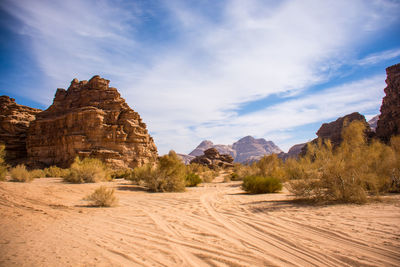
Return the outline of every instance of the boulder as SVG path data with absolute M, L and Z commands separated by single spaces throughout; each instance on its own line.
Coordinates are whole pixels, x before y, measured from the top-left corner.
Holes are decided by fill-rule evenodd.
M 377 123 L 376 134 L 378 138 L 385 142 L 389 142 L 392 136 L 400 134 L 400 63 L 395 65 L 391 66 L 386 69 L 387 77 L 386 82 L 387 86 L 384 90 L 385 93 L 380 110 L 381 114 Z
M 13 166 L 19 164 L 26 163 L 27 159 L 26 141 L 27 133 L 30 124 L 41 110 L 17 104 L 14 99 L 4 95 L 0 97 L 0 143 L 5 143 L 5 153 L 6 151 L 5 159 L 7 163 Z
M 206 150 L 205 150 L 203 155 L 195 157 L 194 159 L 189 162 L 191 163 L 195 163 L 205 165 L 212 169 L 216 169 L 217 167 L 226 168 L 233 167 L 232 163 L 234 160 L 232 156 L 228 154 L 223 154 L 221 155 L 216 148 L 210 148 Z
M 27 142 L 27 151 L 30 165 L 37 167 L 56 165 L 62 167 L 68 167 L 77 156 L 98 158 L 116 167 L 124 168 L 140 166 L 149 162 L 154 162 L 157 158 L 157 149 L 143 122 L 138 113 L 132 110 L 120 95 L 116 88 L 109 87 L 109 81 L 99 76 L 95 76 L 88 81 L 80 81 L 74 79 L 67 90 L 63 89 L 57 89 L 53 103 L 48 109 L 36 115 L 36 119 L 29 127 Z

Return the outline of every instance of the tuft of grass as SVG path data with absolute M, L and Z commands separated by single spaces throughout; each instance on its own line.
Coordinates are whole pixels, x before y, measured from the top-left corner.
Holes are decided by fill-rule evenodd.
M 25 165 L 21 164 L 22 165 L 17 165 L 17 166 L 11 169 L 10 173 L 12 180 L 12 181 L 21 182 L 30 182 L 34 179 L 31 174 L 26 168 Z
M 93 203 L 90 205 L 97 207 L 109 207 L 116 206 L 118 202 L 118 198 L 115 195 L 115 190 L 113 189 L 108 189 L 104 186 L 100 186 L 100 187 L 96 189 L 93 193 L 87 196 L 84 200 L 90 201 Z
M 256 194 L 270 193 L 274 193 L 280 191 L 282 188 L 282 184 L 280 180 L 280 179 L 274 177 L 252 176 L 248 176 L 243 179 L 242 189 L 249 193 Z
M 110 177 L 107 170 L 106 165 L 102 161 L 98 159 L 88 158 L 81 160 L 77 157 L 74 162 L 71 166 L 68 173 L 63 177 L 66 182 L 75 183 L 91 183 L 110 180 Z

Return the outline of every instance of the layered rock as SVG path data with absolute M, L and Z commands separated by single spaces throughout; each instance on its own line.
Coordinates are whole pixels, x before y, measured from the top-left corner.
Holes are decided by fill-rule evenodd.
M 234 161 L 233 157 L 228 154 L 220 154 L 216 148 L 210 148 L 206 150 L 205 150 L 203 155 L 195 157 L 190 163 L 196 163 L 200 164 L 205 165 L 212 169 L 216 169 L 218 167 L 226 168 L 233 167 L 232 161 L 233 162 Z
M 256 139 L 250 136 L 243 137 L 232 145 L 224 145 L 218 144 L 216 145 L 212 142 L 208 140 L 203 141 L 188 155 L 194 156 L 198 156 L 203 155 L 204 151 L 210 148 L 216 148 L 220 154 L 228 154 L 233 157 L 235 162 L 239 162 L 243 163 L 258 160 L 264 156 L 269 155 L 274 153 L 278 154 L 283 151 L 271 141 L 266 141 L 264 138 Z
M 146 163 L 155 161 L 157 157 L 157 149 L 138 113 L 134 112 L 120 95 L 116 88 L 109 87 L 109 81 L 98 76 L 95 76 L 88 81 L 80 81 L 74 79 L 68 89 L 57 89 L 53 103 L 48 109 L 38 114 L 35 121 L 30 124 L 27 142 L 27 150 L 30 163 L 38 167 L 42 166 L 57 165 L 61 167 L 68 167 L 73 161 L 76 156 L 98 158 L 117 167 L 123 168 L 140 166 Z
M 377 125 L 376 134 L 379 138 L 385 142 L 389 142 L 392 136 L 400 134 L 400 64 L 396 64 L 386 69 L 387 77 L 386 82 L 387 86 L 384 90 L 386 95 L 383 99 L 382 104 L 380 109 L 381 113 Z
M 14 165 L 22 163 L 26 163 L 27 157 L 26 142 L 27 132 L 30 124 L 41 110 L 17 104 L 14 99 L 7 96 L 0 96 L 0 143 L 4 143 L 6 154 L 5 159 L 8 164 Z

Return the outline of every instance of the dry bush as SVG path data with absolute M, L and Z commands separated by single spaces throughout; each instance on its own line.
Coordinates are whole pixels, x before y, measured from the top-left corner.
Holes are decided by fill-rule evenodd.
M 365 124 L 361 122 L 356 121 L 344 127 L 342 134 L 343 141 L 339 147 L 333 149 L 329 141 L 324 143 L 320 140 L 315 144 L 309 144 L 307 154 L 298 160 L 288 160 L 285 165 L 286 176 L 291 179 L 288 184 L 288 188 L 295 196 L 319 202 L 365 203 L 369 195 L 378 195 L 386 192 L 398 190 L 399 166 L 399 157 L 396 153 L 396 142 L 400 142 L 395 137 L 391 147 L 375 140 L 368 144 L 365 135 Z
M 5 146 L 4 144 L 0 144 L 0 181 L 4 181 L 7 173 L 7 167 L 4 160 L 5 154 Z
M 240 163 L 234 163 L 233 173 L 231 175 L 230 179 L 233 181 L 239 181 L 243 180 L 243 178 L 247 176 L 256 175 L 258 171 L 258 170 L 255 164 L 254 163 L 251 165 L 244 165 Z
M 96 189 L 93 193 L 84 199 L 92 202 L 92 206 L 101 207 L 109 207 L 116 206 L 118 202 L 118 198 L 114 195 L 115 191 L 114 189 L 108 189 L 104 186 L 100 186 L 100 187 Z
M 199 175 L 198 175 L 194 173 L 187 173 L 185 177 L 185 185 L 188 187 L 194 187 L 201 183 L 202 181 L 202 180 Z
M 33 169 L 35 170 L 31 170 L 30 173 L 33 178 L 41 178 L 46 177 L 45 175 L 45 171 L 41 169 Z
M 66 182 L 77 183 L 90 183 L 110 180 L 111 179 L 108 172 L 106 165 L 102 161 L 98 159 L 88 158 L 81 160 L 77 157 L 74 162 L 71 166 L 68 173 L 63 177 Z
M 249 193 L 256 194 L 270 193 L 274 193 L 280 191 L 282 188 L 282 184 L 280 180 L 280 179 L 274 177 L 252 176 L 248 176 L 243 179 L 242 189 Z
M 187 173 L 192 173 L 196 174 L 201 178 L 202 182 L 210 183 L 218 174 L 218 172 L 217 170 L 213 170 L 204 165 L 199 164 L 195 163 L 192 163 L 188 165 L 187 164 L 186 169 Z
M 142 181 L 147 188 L 151 191 L 158 192 L 180 192 L 185 190 L 185 185 L 186 167 L 179 158 L 174 151 L 170 151 L 168 155 L 160 157 L 156 165 L 148 164 L 144 166 L 136 168 L 132 171 L 132 173 L 128 179 L 132 180 L 134 183 L 138 183 Z
M 116 169 L 111 172 L 111 178 L 116 179 L 124 178 L 128 178 L 131 175 L 132 169 Z
M 63 177 L 69 174 L 67 169 L 63 169 L 56 166 L 51 166 L 47 168 L 46 168 L 43 170 L 45 175 L 44 177 Z
M 32 177 L 30 172 L 26 169 L 25 165 L 21 164 L 23 165 L 18 165 L 10 170 L 10 174 L 12 179 L 12 181 L 21 182 L 31 182 L 34 178 Z

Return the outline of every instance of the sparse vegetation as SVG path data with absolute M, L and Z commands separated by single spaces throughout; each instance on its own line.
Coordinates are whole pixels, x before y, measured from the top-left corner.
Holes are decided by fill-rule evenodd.
M 115 190 L 113 189 L 108 189 L 104 186 L 100 186 L 100 187 L 96 189 L 93 193 L 84 199 L 92 202 L 92 206 L 101 207 L 111 207 L 117 205 L 118 201 L 118 199 L 115 195 Z
M 45 171 L 41 169 L 33 169 L 35 170 L 31 170 L 30 173 L 33 178 L 41 178 L 46 177 L 45 175 Z
M 71 166 L 68 173 L 63 177 L 66 182 L 77 183 L 90 183 L 103 181 L 110 180 L 110 177 L 106 165 L 102 161 L 98 159 L 88 158 L 81 160 L 77 157 L 74 162 Z
M 12 180 L 12 181 L 21 182 L 30 182 L 34 179 L 31 174 L 26 168 L 25 165 L 21 164 L 22 165 L 17 165 L 17 166 L 11 169 L 10 173 Z
M 150 190 L 156 192 L 180 192 L 185 190 L 185 186 L 186 182 L 185 178 L 186 176 L 186 170 L 185 166 L 181 161 L 174 151 L 170 151 L 168 155 L 160 157 L 156 165 L 147 164 L 147 165 L 140 167 L 134 169 L 129 179 L 136 183 L 143 182 L 146 187 Z
M 202 180 L 199 175 L 198 175 L 194 173 L 188 173 L 185 178 L 187 188 L 188 187 L 194 187 L 196 186 L 202 182 Z
M 341 145 L 334 149 L 329 141 L 323 143 L 320 139 L 316 144 L 308 144 L 307 154 L 298 160 L 290 160 L 286 162 L 285 167 L 286 174 L 289 179 L 288 188 L 296 197 L 312 200 L 318 202 L 366 203 L 368 195 L 379 195 L 386 192 L 394 192 L 399 191 L 400 156 L 398 151 L 399 137 L 392 138 L 392 145 L 388 146 L 374 139 L 369 145 L 365 136 L 365 124 L 355 121 L 343 129 L 342 135 L 343 141 Z
M 7 173 L 7 167 L 4 160 L 5 154 L 5 146 L 4 144 L 0 144 L 0 181 L 4 181 Z
M 243 179 L 242 189 L 246 191 L 247 192 L 254 194 L 273 193 L 280 191 L 282 188 L 282 184 L 280 180 L 280 179 L 274 177 L 254 176 L 248 176 Z
M 63 177 L 67 175 L 68 175 L 68 169 L 63 169 L 56 166 L 51 166 L 49 167 L 44 169 L 43 171 L 45 176 L 42 177 Z

